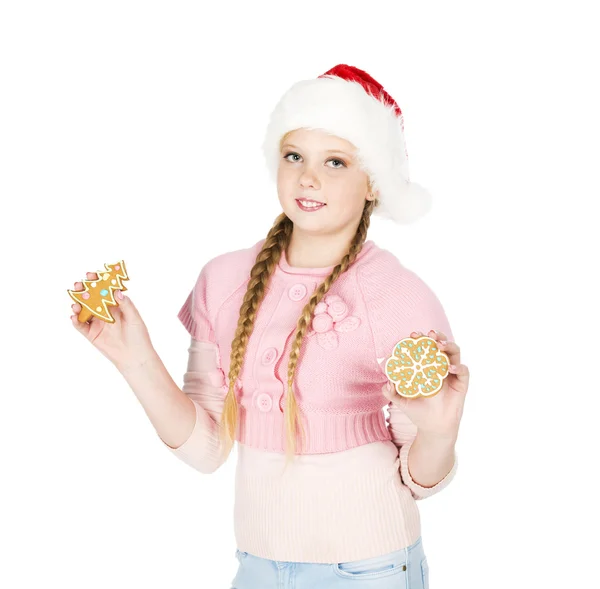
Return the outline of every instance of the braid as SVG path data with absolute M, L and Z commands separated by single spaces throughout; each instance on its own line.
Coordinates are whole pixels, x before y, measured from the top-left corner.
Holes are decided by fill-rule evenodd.
M 224 458 L 230 453 L 235 439 L 235 434 L 237 427 L 238 405 L 235 393 L 235 384 L 241 372 L 249 338 L 253 330 L 257 311 L 265 295 L 266 288 L 283 251 L 287 248 L 292 234 L 293 224 L 284 212 L 277 217 L 251 270 L 249 283 L 241 307 L 237 327 L 231 346 L 230 366 L 229 373 L 229 388 L 225 399 L 221 424 L 221 436 Z
M 362 217 L 347 254 L 343 257 L 339 264 L 334 267 L 331 273 L 319 286 L 311 296 L 303 310 L 298 321 L 292 345 L 288 367 L 288 389 L 286 409 L 286 468 L 295 452 L 296 426 L 299 426 L 302 437 L 302 443 L 305 448 L 306 434 L 299 416 L 299 410 L 293 390 L 293 382 L 303 339 L 311 320 L 315 308 L 330 289 L 337 278 L 349 268 L 362 248 L 367 236 L 372 211 L 378 203 L 377 199 L 371 201 L 367 199 L 363 212 Z

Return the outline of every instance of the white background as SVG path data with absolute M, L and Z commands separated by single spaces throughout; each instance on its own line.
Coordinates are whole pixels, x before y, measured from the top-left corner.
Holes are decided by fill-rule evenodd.
M 459 466 L 455 481 L 443 492 L 419 503 L 433 589 L 594 586 L 600 521 L 595 480 L 598 461 L 598 301 L 599 97 L 597 84 L 598 24 L 582 2 L 294 2 L 4 2 L 0 11 L 0 167 L 2 280 L 1 541 L 0 586 L 10 588 L 229 588 L 236 570 L 233 518 L 235 453 L 212 477 L 193 470 L 167 452 L 134 395 L 116 369 L 72 327 L 68 288 L 107 262 L 124 259 L 131 278 L 127 292 L 147 323 L 155 348 L 179 385 L 186 367 L 189 338 L 176 316 L 204 263 L 220 253 L 249 246 L 266 235 L 280 209 L 260 148 L 269 114 L 284 91 L 296 80 L 316 77 L 339 62 L 357 66 L 381 82 L 403 109 L 411 177 L 434 194 L 433 212 L 412 226 L 397 226 L 374 218 L 368 235 L 420 275 L 441 299 L 472 377 L 457 447 Z

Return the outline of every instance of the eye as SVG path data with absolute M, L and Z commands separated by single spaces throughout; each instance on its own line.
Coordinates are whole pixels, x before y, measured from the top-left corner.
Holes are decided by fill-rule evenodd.
M 336 169 L 340 167 L 346 167 L 346 164 L 341 160 L 336 158 L 332 158 L 329 160 L 327 161 L 337 162 L 341 164 L 341 166 L 334 166 Z
M 302 158 L 297 153 L 293 152 L 289 152 L 282 158 L 284 159 L 291 162 L 295 162 L 300 161 L 298 160 Z M 347 167 L 344 161 L 338 158 L 330 158 L 327 162 L 335 162 L 341 165 L 333 165 L 334 169 L 338 169 L 341 167 Z M 291 160 L 287 159 L 291 156 L 298 158 L 299 159 L 293 159 Z

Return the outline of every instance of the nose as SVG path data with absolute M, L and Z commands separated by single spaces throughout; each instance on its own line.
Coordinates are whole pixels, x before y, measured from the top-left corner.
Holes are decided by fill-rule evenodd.
M 312 169 L 308 167 L 304 167 L 301 172 L 299 179 L 299 183 L 302 188 L 312 187 L 313 188 L 318 189 L 319 185 L 318 177 L 316 173 Z

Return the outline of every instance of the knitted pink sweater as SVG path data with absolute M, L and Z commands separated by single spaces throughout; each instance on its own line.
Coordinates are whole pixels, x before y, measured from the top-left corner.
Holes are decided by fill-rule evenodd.
M 416 331 L 442 330 L 450 340 L 454 339 L 441 304 L 429 287 L 388 252 L 367 241 L 353 265 L 336 280 L 324 301 L 318 307 L 302 348 L 294 386 L 308 440 L 307 449 L 298 448 L 294 463 L 283 474 L 285 384 L 291 339 L 299 315 L 311 294 L 332 268 L 294 268 L 283 256 L 269 283 L 249 341 L 243 371 L 236 388 L 240 410 L 236 480 L 235 532 L 238 549 L 265 558 L 288 561 L 333 563 L 377 556 L 411 545 L 420 535 L 420 517 L 415 501 L 436 494 L 453 479 L 457 466 L 456 454 L 453 468 L 435 487 L 425 488 L 413 481 L 408 470 L 408 452 L 417 430 L 404 413 L 385 399 L 381 387 L 389 385 L 382 365 L 398 341 Z M 186 443 L 170 451 L 201 473 L 212 473 L 221 465 L 218 425 L 228 384 L 229 351 L 250 272 L 264 239 L 250 248 L 222 254 L 206 263 L 178 316 L 192 337 L 183 389 L 195 403 L 197 423 Z M 388 421 L 382 409 L 388 406 Z

